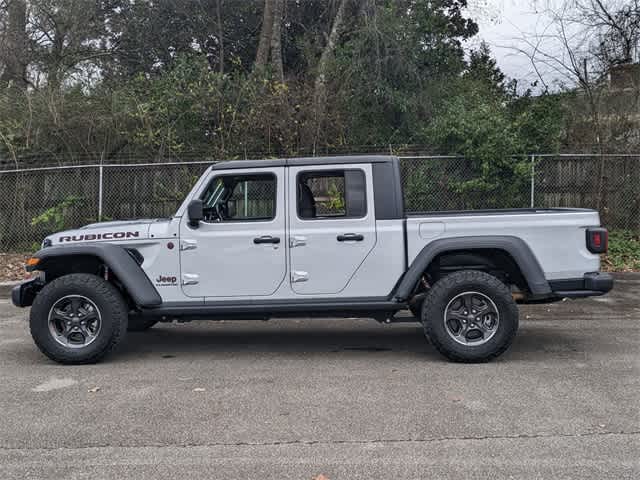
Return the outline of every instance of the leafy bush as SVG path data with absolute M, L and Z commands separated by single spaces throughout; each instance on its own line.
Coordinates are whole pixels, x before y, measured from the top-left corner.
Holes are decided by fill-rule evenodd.
M 73 208 L 84 204 L 84 199 L 76 196 L 68 196 L 61 202 L 45 211 L 31 220 L 31 225 L 36 226 L 41 225 L 52 231 L 59 231 L 71 228 L 71 226 L 68 222 L 70 217 L 69 213 Z
M 640 271 L 640 234 L 625 230 L 615 230 L 610 232 L 609 237 L 609 250 L 607 255 L 604 259 L 604 264 L 609 270 L 616 271 Z
M 452 98 L 445 106 L 442 113 L 426 130 L 425 135 L 436 143 L 441 151 L 451 154 L 464 156 L 470 163 L 460 163 L 459 169 L 453 173 L 448 186 L 456 193 L 467 198 L 469 204 L 467 208 L 492 208 L 522 206 L 526 203 L 526 184 L 530 170 L 525 158 L 525 143 L 518 129 L 517 120 L 510 118 L 508 109 L 500 102 L 487 97 L 476 91 L 472 91 L 467 95 Z
M 557 150 L 562 130 L 562 116 L 556 102 L 543 96 L 536 100 L 513 97 L 504 87 L 493 81 L 469 75 L 452 84 L 452 94 L 445 99 L 431 124 L 423 130 L 423 141 L 434 145 L 440 153 L 465 156 L 466 162 L 451 163 L 445 175 L 440 175 L 437 188 L 449 190 L 464 199 L 464 208 L 500 208 L 523 207 L 528 205 L 531 164 L 527 155 L 541 150 L 551 152 Z M 485 70 L 491 72 L 491 62 Z

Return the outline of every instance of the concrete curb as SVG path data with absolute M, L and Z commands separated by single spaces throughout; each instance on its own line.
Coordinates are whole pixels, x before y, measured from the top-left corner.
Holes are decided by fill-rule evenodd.
M 19 284 L 23 281 L 16 281 L 14 282 L 0 282 L 0 299 L 5 299 L 10 298 L 12 288 Z M 615 272 L 612 274 L 616 280 L 635 281 L 640 281 L 640 272 Z
M 0 298 L 4 299 L 6 298 L 10 298 L 11 295 L 11 291 L 13 287 L 23 282 L 19 281 L 16 281 L 14 282 L 0 282 Z
M 613 272 L 612 274 L 616 280 L 638 281 L 640 281 L 640 272 Z

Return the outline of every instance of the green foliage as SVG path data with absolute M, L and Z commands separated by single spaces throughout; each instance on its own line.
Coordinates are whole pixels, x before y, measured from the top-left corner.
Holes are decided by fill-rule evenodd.
M 335 181 L 331 181 L 328 187 L 327 194 L 328 192 L 329 200 L 327 203 L 326 208 L 332 212 L 345 212 L 345 206 L 344 191 L 341 191 L 337 186 Z
M 35 217 L 31 221 L 31 225 L 36 226 L 40 225 L 45 227 L 51 231 L 60 231 L 70 228 L 70 225 L 67 223 L 69 219 L 69 211 L 76 207 L 83 205 L 85 201 L 84 199 L 76 196 L 69 196 L 53 207 L 49 208 L 41 214 Z
M 438 106 L 434 120 L 423 131 L 423 142 L 428 142 L 436 147 L 439 152 L 466 157 L 471 163 L 458 168 L 453 164 L 443 173 L 425 175 L 426 183 L 421 187 L 416 183 L 414 195 L 423 196 L 435 189 L 447 189 L 465 197 L 465 204 L 457 208 L 492 207 L 496 208 L 521 207 L 528 205 L 527 191 L 531 173 L 531 166 L 527 154 L 543 151 L 552 152 L 558 150 L 562 133 L 562 111 L 555 99 L 548 96 L 533 98 L 527 94 L 523 99 L 513 95 L 504 82 L 505 78 L 492 59 L 487 48 L 484 44 L 479 51 L 472 53 L 470 65 L 464 75 L 449 86 L 449 93 Z
M 500 173 L 500 182 L 518 181 L 519 165 L 506 159 L 525 152 L 554 151 L 562 139 L 563 112 L 556 97 L 517 97 L 484 43 L 465 60 L 464 43 L 478 32 L 477 23 L 465 16 L 466 0 L 368 0 L 347 2 L 345 20 L 327 64 L 326 101 L 319 119 L 316 98 L 319 59 L 325 50 L 339 3 L 320 0 L 288 2 L 282 36 L 285 83 L 274 81 L 269 71 L 252 71 L 262 19 L 263 1 L 223 3 L 213 0 L 196 2 L 112 0 L 84 8 L 81 0 L 33 0 L 33 18 L 51 18 L 56 24 L 33 24 L 27 36 L 48 39 L 31 50 L 27 62 L 42 79 L 30 89 L 0 88 L 0 156 L 17 161 L 37 155 L 48 163 L 74 163 L 173 158 L 227 158 L 310 154 L 325 151 L 365 151 L 389 144 L 421 144 L 438 153 L 462 153 L 476 160 L 481 177 L 473 183 L 457 181 L 455 190 L 497 194 L 494 173 Z M 65 43 L 64 36 L 67 24 L 74 37 Z M 220 20 L 216 15 L 217 5 L 222 5 Z
M 614 230 L 609 233 L 609 247 L 607 256 L 605 258 L 605 263 L 610 270 L 617 271 L 640 271 L 640 236 L 636 233 L 626 230 Z
M 128 107 L 118 92 L 107 89 L 104 85 L 84 88 L 77 85 L 71 88 L 61 90 L 51 89 L 18 92 L 10 89 L 0 90 L 0 155 L 10 158 L 31 157 L 41 157 L 49 163 L 77 163 L 88 160 L 95 162 L 110 160 L 112 156 L 117 155 L 124 144 L 122 133 L 128 131 L 130 127 L 126 113 Z
M 462 15 L 466 1 L 440 0 L 429 2 L 387 0 L 381 3 L 373 19 L 360 24 L 346 42 L 337 49 L 330 76 L 330 89 L 332 93 L 328 107 L 330 117 L 326 124 L 323 140 L 329 144 L 343 143 L 359 145 L 397 143 L 414 143 L 422 127 L 432 119 L 434 103 L 448 83 L 462 73 L 465 67 L 462 42 L 477 33 L 477 25 Z
M 470 52 L 468 65 L 463 77 L 484 86 L 492 96 L 500 96 L 505 94 L 507 90 L 506 77 L 499 68 L 495 59 L 493 58 L 488 44 L 483 41 L 478 49 Z
M 425 135 L 438 145 L 439 149 L 449 154 L 462 155 L 471 161 L 471 170 L 455 171 L 450 184 L 454 191 L 470 199 L 469 209 L 477 206 L 496 207 L 522 206 L 529 166 L 524 157 L 526 153 L 526 142 L 520 133 L 519 122 L 521 118 L 511 118 L 509 110 L 502 102 L 492 98 L 488 98 L 477 91 L 472 90 L 467 95 L 455 97 L 445 104 L 442 114 L 425 130 Z
M 272 150 L 285 151 L 295 148 L 298 134 L 295 124 L 294 92 L 286 85 L 263 78 L 240 73 L 224 74 L 211 70 L 205 58 L 197 56 L 184 56 L 177 59 L 172 68 L 160 75 L 149 77 L 140 74 L 122 90 L 130 108 L 128 114 L 133 126 L 128 132 L 124 132 L 130 144 L 144 150 L 158 151 L 162 154 L 209 151 L 212 156 L 226 158 L 244 152 Z
M 512 117 L 516 118 L 519 134 L 525 143 L 525 147 L 528 153 L 548 153 L 558 151 L 566 136 L 564 124 L 567 113 L 563 104 L 562 96 L 546 94 L 534 97 L 528 92 L 520 97 L 513 98 L 510 107 Z

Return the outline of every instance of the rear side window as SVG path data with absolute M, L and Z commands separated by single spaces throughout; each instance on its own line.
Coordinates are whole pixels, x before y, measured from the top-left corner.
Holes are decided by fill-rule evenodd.
M 365 173 L 361 170 L 323 170 L 321 171 L 310 171 L 300 173 L 297 178 L 297 210 L 299 218 L 307 220 L 316 219 L 360 218 L 367 215 Z

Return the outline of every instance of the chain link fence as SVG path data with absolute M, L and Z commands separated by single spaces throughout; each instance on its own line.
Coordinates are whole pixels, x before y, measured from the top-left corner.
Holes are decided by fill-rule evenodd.
M 510 161 L 488 165 L 469 159 L 447 156 L 421 156 L 401 157 L 401 169 L 407 212 L 462 210 L 487 208 L 556 207 L 573 207 L 594 208 L 600 211 L 603 224 L 611 229 L 624 229 L 640 232 L 640 155 L 606 155 L 565 154 L 515 157 Z M 71 166 L 0 171 L 0 251 L 28 251 L 36 249 L 43 238 L 53 232 L 77 227 L 96 221 L 165 217 L 171 217 L 198 178 L 211 162 L 172 162 L 147 164 Z
M 640 231 L 640 154 L 563 154 L 549 155 L 545 154 L 517 157 L 491 165 L 460 157 L 444 156 L 424 156 L 402 157 L 401 165 L 406 207 L 408 212 L 482 209 L 491 208 L 540 208 L 563 207 L 591 208 L 599 211 L 603 224 L 612 229 Z

